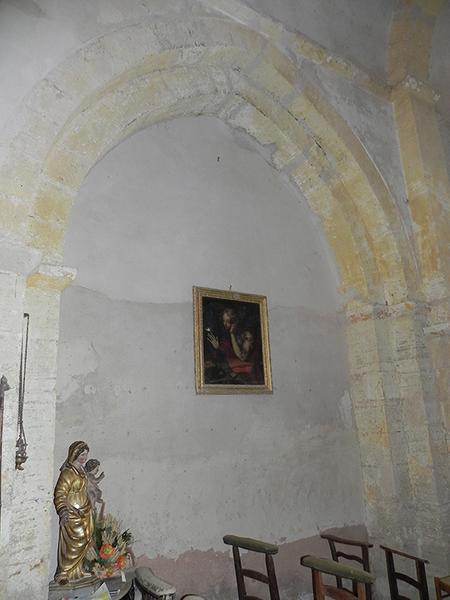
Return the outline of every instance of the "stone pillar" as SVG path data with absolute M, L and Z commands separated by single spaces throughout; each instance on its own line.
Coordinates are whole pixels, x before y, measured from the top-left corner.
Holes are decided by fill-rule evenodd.
M 348 307 L 348 339 L 353 406 L 360 445 L 368 531 L 374 542 L 396 546 L 427 557 L 432 563 L 430 571 L 447 572 L 449 551 L 448 526 L 448 471 L 445 459 L 446 441 L 439 408 L 432 365 L 424 334 L 431 310 L 429 304 L 407 302 L 392 306 L 370 305 Z M 377 587 L 384 596 L 387 590 L 382 559 L 379 554 L 375 560 L 375 569 L 382 576 Z
M 2 439 L 1 476 L 0 544 L 0 598 L 8 598 L 6 591 L 11 534 L 14 526 L 14 517 L 12 505 L 14 496 L 14 486 L 16 475 L 15 462 L 18 410 L 18 396 L 20 353 L 27 274 L 35 268 L 41 258 L 39 252 L 20 243 L 17 238 L 2 230 L 0 234 L 0 324 L 0 376 L 5 375 L 11 388 L 5 395 Z
M 24 424 L 28 445 L 28 458 L 23 471 L 13 471 L 13 493 L 8 511 L 10 522 L 9 536 L 5 543 L 5 556 L 7 567 L 7 581 L 5 597 L 9 600 L 20 600 L 25 596 L 33 598 L 46 598 L 48 591 L 48 580 L 53 575 L 48 573 L 51 538 L 50 520 L 52 508 L 53 474 L 53 461 L 55 426 L 57 347 L 59 331 L 59 311 L 61 291 L 73 280 L 74 272 L 68 269 L 43 265 L 40 270 L 29 275 L 24 287 L 23 304 L 19 318 L 24 310 L 30 314 L 28 362 L 24 411 Z M 18 343 L 15 349 L 18 355 Z
M 2 438 L 1 483 L 0 557 L 0 598 L 7 598 L 6 590 L 8 557 L 10 545 L 11 525 L 14 516 L 12 511 L 13 493 L 13 488 L 15 477 L 15 449 L 17 427 L 19 367 L 21 334 L 22 328 L 25 279 L 22 275 L 7 271 L 0 271 L 0 331 L 1 359 L 0 366 L 1 374 L 6 376 L 11 389 L 5 394 L 4 415 Z
M 422 380 L 424 413 L 428 426 L 428 435 L 412 440 L 417 448 L 429 438 L 424 448 L 424 460 L 418 458 L 413 466 L 418 486 L 423 479 L 428 447 L 434 470 L 433 494 L 422 491 L 419 515 L 427 530 L 423 540 L 425 554 L 437 561 L 448 555 L 447 540 L 450 527 L 449 500 L 449 471 L 448 448 L 450 405 L 449 395 L 450 371 L 450 340 L 448 334 L 450 327 L 450 222 L 448 218 L 450 206 L 450 188 L 449 175 L 435 107 L 436 96 L 432 90 L 418 80 L 407 76 L 393 91 L 393 100 L 409 207 L 415 235 L 416 251 L 422 284 L 421 294 L 427 305 L 427 313 L 422 322 L 423 328 L 416 333 L 420 338 L 418 365 Z M 410 389 L 418 375 L 410 374 L 407 383 Z M 416 410 L 416 419 L 422 419 L 421 413 Z M 441 553 L 439 558 L 439 541 L 442 537 Z M 440 519 L 435 515 L 440 511 Z

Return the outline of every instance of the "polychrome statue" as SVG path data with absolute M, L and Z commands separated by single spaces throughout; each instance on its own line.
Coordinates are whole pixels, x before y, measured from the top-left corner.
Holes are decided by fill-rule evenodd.
M 60 468 L 60 474 L 54 490 L 54 503 L 59 519 L 58 564 L 55 576 L 55 582 L 64 585 L 92 576 L 83 570 L 83 562 L 92 541 L 94 527 L 93 518 L 93 509 L 88 494 L 87 485 L 88 481 L 84 467 L 90 449 L 84 441 L 76 441 L 70 445 L 67 458 Z

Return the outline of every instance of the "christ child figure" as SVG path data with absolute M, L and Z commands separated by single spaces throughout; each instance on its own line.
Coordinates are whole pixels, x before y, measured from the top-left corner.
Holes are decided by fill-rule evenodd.
M 105 477 L 104 472 L 102 472 L 98 475 L 100 463 L 97 459 L 90 459 L 86 462 L 85 469 L 88 481 L 87 484 L 87 490 L 93 511 L 96 511 L 96 504 L 101 504 L 100 515 L 103 513 L 105 501 L 102 498 L 102 492 L 97 484 Z

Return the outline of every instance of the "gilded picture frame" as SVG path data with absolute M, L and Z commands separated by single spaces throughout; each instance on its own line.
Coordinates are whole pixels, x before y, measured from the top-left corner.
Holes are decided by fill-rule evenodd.
M 260 394 L 273 392 L 270 351 L 267 300 L 266 296 L 193 286 L 194 328 L 195 384 L 197 394 Z

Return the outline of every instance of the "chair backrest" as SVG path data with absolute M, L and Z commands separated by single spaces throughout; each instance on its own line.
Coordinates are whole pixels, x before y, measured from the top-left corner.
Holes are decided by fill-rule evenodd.
M 420 596 L 420 600 L 429 600 L 429 596 L 425 566 L 430 561 L 381 545 L 380 547 L 384 550 L 385 554 L 387 571 L 391 598 L 393 600 L 404 600 L 405 596 L 399 594 L 398 585 L 398 581 L 402 581 L 418 590 Z M 415 568 L 417 580 L 407 574 L 396 571 L 394 560 L 394 555 L 409 559 L 415 563 Z
M 373 547 L 373 544 L 365 541 L 350 539 L 326 533 L 321 533 L 321 537 L 328 541 L 332 558 L 335 561 L 339 562 L 339 558 L 343 558 L 347 560 L 354 561 L 362 565 L 364 571 L 370 572 L 369 549 Z M 345 546 L 358 549 L 359 554 L 350 553 L 350 551 L 345 552 L 339 549 L 336 545 L 340 546 Z M 370 584 L 366 584 L 366 596 L 367 600 L 372 600 L 372 587 Z M 342 577 L 336 576 L 337 587 L 341 589 L 345 589 L 342 581 Z M 354 594 L 356 591 L 356 583 L 352 582 L 352 587 Z
M 224 543 L 232 546 L 233 555 L 237 584 L 239 600 L 262 600 L 255 596 L 251 596 L 247 594 L 244 578 L 249 578 L 268 585 L 271 600 L 280 600 L 278 587 L 273 559 L 273 555 L 278 552 L 278 546 L 258 540 L 231 535 L 225 535 L 223 539 Z M 240 555 L 240 548 L 253 552 L 264 554 L 267 574 L 251 569 L 243 568 Z
M 371 573 L 356 568 L 352 566 L 340 563 L 336 561 L 308 555 L 302 557 L 300 561 L 302 565 L 311 569 L 314 600 L 324 600 L 328 597 L 338 600 L 366 600 L 366 585 L 372 585 L 375 579 Z M 352 591 L 342 588 L 325 584 L 322 578 L 322 574 L 331 575 L 338 578 L 351 580 L 355 587 Z

